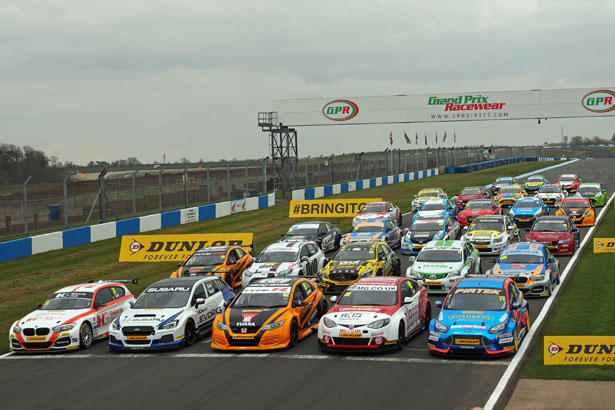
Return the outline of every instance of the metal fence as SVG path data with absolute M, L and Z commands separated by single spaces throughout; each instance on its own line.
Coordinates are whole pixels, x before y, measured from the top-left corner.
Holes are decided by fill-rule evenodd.
M 270 192 L 280 184 L 275 180 L 269 160 L 228 163 L 224 166 L 203 164 L 142 166 L 139 170 L 109 170 L 102 176 L 101 172 L 77 173 L 73 172 L 51 180 L 39 181 L 35 178 L 0 185 L 0 240 L 7 240 L 26 235 L 69 228 L 209 203 L 254 196 Z M 542 149 L 531 149 L 527 147 L 491 147 L 491 153 L 481 147 L 457 147 L 451 148 L 408 150 L 392 150 L 301 158 L 297 165 L 298 180 L 294 189 L 415 171 L 429 168 L 459 165 L 482 161 L 491 157 L 500 158 L 519 156 L 555 156 Z M 290 194 L 286 192 L 279 192 L 282 199 Z

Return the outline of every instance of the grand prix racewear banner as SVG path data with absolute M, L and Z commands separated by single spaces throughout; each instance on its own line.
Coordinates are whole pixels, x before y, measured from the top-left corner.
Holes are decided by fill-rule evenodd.
M 593 253 L 606 253 L 615 252 L 615 238 L 594 238 L 593 241 L 594 244 Z
M 291 200 L 289 212 L 289 218 L 295 218 L 330 217 L 354 217 L 360 209 L 368 203 L 373 202 L 381 202 L 382 198 L 354 198 L 350 199 L 329 199 L 307 200 Z
M 544 365 L 615 365 L 615 336 L 544 336 Z
M 251 246 L 253 242 L 253 233 L 232 233 L 230 234 L 218 233 L 212 234 L 163 235 L 126 235 L 122 237 L 119 259 L 120 262 L 163 262 L 184 261 L 197 250 L 212 246 L 230 246 L 234 245 L 245 246 Z
M 494 92 L 436 93 L 430 94 L 343 98 L 318 98 L 279 100 L 273 101 L 273 111 L 278 112 L 279 121 L 288 126 L 342 125 L 347 124 L 377 124 L 392 123 L 497 120 L 615 116 L 615 87 L 594 88 L 562 89 Z

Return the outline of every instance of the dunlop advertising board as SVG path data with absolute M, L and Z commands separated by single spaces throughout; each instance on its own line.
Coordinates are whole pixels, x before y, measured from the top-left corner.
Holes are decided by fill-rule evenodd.
M 615 365 L 615 336 L 544 336 L 544 365 Z
M 253 233 L 223 233 L 217 234 L 213 234 L 162 235 L 126 235 L 122 237 L 119 259 L 120 262 L 178 262 L 186 260 L 193 253 L 199 249 L 214 246 L 226 246 L 230 245 L 251 246 L 253 242 Z
M 491 92 L 435 93 L 431 94 L 411 95 L 323 98 L 278 100 L 273 101 L 273 111 L 278 112 L 279 121 L 288 126 L 308 126 L 331 125 L 437 122 L 553 118 L 564 118 L 610 116 L 615 116 L 615 87 L 599 87 L 595 88 L 563 89 Z
M 593 241 L 594 246 L 593 253 L 611 253 L 615 252 L 615 238 L 594 238 Z
M 354 217 L 361 208 L 368 203 L 373 202 L 381 202 L 382 198 L 355 198 L 351 199 L 328 199 L 306 200 L 292 200 L 290 204 L 289 213 L 289 218 L 335 217 Z

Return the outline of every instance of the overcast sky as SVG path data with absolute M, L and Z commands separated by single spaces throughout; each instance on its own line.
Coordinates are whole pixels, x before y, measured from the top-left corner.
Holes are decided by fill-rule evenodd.
M 615 1 L 524 0 L 518 1 L 328 1 L 210 1 L 116 0 L 94 1 L 72 0 L 3 0 L 0 4 L 0 142 L 31 146 L 63 160 L 77 163 L 135 157 L 144 162 L 161 161 L 164 152 L 171 163 L 185 157 L 192 161 L 265 157 L 268 153 L 268 136 L 257 127 L 257 112 L 271 110 L 272 99 L 356 96 L 614 86 Z M 404 130 L 411 134 L 457 133 L 458 144 L 506 143 L 523 144 L 559 140 L 562 126 L 566 135 L 611 137 L 615 131 L 615 117 L 582 120 L 514 121 L 348 127 L 312 127 L 299 129 L 299 156 L 387 149 L 389 130 L 394 133 L 394 148 L 410 148 L 400 138 Z

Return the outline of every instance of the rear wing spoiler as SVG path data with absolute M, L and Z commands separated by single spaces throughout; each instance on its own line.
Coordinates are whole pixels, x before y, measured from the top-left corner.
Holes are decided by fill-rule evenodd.
M 91 280 L 87 283 L 101 283 L 105 282 L 114 283 L 127 283 L 138 284 L 138 279 L 136 278 L 132 279 L 128 279 L 110 280 L 107 279 L 103 280 Z

